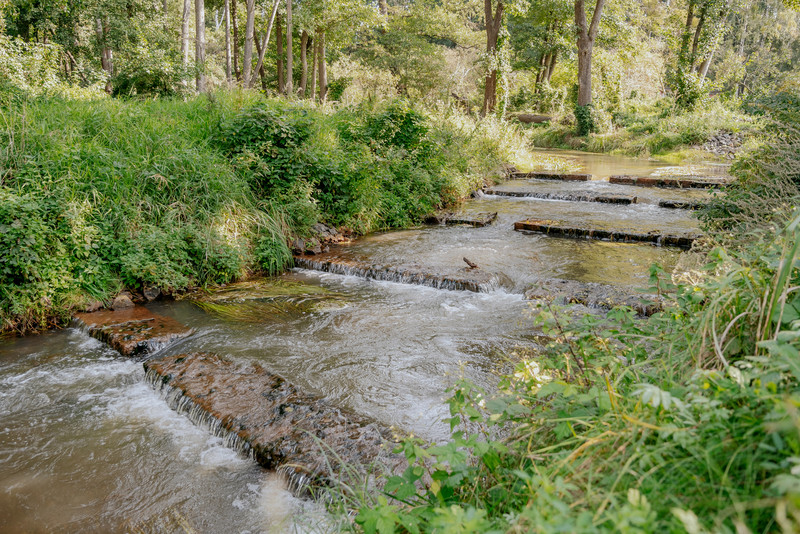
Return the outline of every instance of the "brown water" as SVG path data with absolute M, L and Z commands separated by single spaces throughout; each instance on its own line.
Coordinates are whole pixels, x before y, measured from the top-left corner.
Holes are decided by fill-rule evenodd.
M 678 259 L 678 249 L 522 234 L 512 230 L 513 222 L 529 216 L 647 231 L 654 230 L 693 231 L 697 224 L 687 212 L 648 205 L 618 206 L 523 199 L 487 198 L 464 205 L 465 212 L 498 211 L 498 221 L 488 228 L 431 227 L 372 235 L 348 247 L 342 254 L 384 264 L 414 264 L 442 274 L 463 268 L 462 256 L 508 281 L 503 288 L 481 293 L 454 291 L 301 270 L 284 275 L 285 280 L 326 288 L 337 295 L 329 305 L 276 313 L 253 306 L 241 309 L 245 320 L 204 310 L 188 301 L 155 304 L 150 307 L 197 330 L 163 352 L 171 354 L 197 350 L 219 353 L 239 361 L 256 361 L 308 391 L 354 411 L 437 442 L 447 438 L 445 391 L 460 375 L 492 388 L 497 372 L 508 369 L 514 352 L 536 352 L 536 332 L 521 293 L 536 278 L 551 277 L 645 287 L 650 263 L 657 262 L 670 269 Z M 144 380 L 141 362 L 125 359 L 75 328 L 39 336 L 0 342 L 0 532 L 153 531 L 162 532 L 316 532 L 333 530 L 315 505 L 293 498 L 268 474 L 171 410 Z M 564 190 L 574 184 L 556 184 Z
M 663 175 L 703 175 L 726 176 L 731 164 L 722 164 L 713 162 L 701 163 L 695 165 L 678 167 L 656 159 L 648 159 L 632 158 L 614 155 L 555 149 L 534 149 L 535 152 L 566 159 L 572 162 L 576 172 L 581 172 L 591 174 L 594 180 L 604 180 L 613 175 L 632 175 L 636 176 Z M 535 171 L 540 169 L 532 168 L 521 168 L 522 171 Z

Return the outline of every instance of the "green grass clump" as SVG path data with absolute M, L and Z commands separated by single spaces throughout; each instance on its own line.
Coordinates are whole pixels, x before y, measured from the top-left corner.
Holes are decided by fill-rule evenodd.
M 690 532 L 695 533 L 800 532 L 800 281 L 800 211 L 776 210 L 767 202 L 771 217 L 767 224 L 751 225 L 755 212 L 729 213 L 709 230 L 715 243 L 703 268 L 667 278 L 656 266 L 652 271 L 653 288 L 667 300 L 664 311 L 644 320 L 628 308 L 617 308 L 605 316 L 590 314 L 577 319 L 546 304 L 532 310 L 532 317 L 550 341 L 544 349 L 516 354 L 517 366 L 491 393 L 462 380 L 453 387 L 449 401 L 451 441 L 433 447 L 413 438 L 405 439 L 399 449 L 410 462 L 404 473 L 390 475 L 381 495 L 340 487 L 333 502 L 342 511 L 358 509 L 351 528 L 366 532 Z M 800 154 L 796 149 L 796 129 L 786 122 L 800 107 L 790 98 L 784 111 L 771 114 L 775 123 L 773 141 L 737 172 L 754 173 L 763 188 L 769 180 L 795 184 Z
M 459 200 L 497 174 L 523 138 L 465 119 L 459 124 L 419 110 L 403 101 L 335 110 L 276 99 L 245 91 L 204 95 L 192 99 L 122 100 L 101 97 L 83 101 L 2 90 L 0 94 L 0 262 L 0 330 L 24 331 L 58 322 L 93 300 L 107 301 L 122 288 L 157 287 L 169 295 L 200 285 L 232 282 L 254 271 L 277 275 L 292 263 L 288 240 L 309 234 L 312 226 L 320 221 L 360 233 L 415 224 L 436 209 Z
M 625 109 L 614 116 L 614 126 L 611 131 L 580 137 L 575 135 L 573 126 L 560 124 L 532 126 L 528 131 L 534 146 L 578 149 L 593 152 L 607 152 L 640 157 L 659 156 L 663 157 L 680 152 L 684 157 L 691 156 L 687 151 L 690 147 L 702 144 L 718 133 L 725 132 L 749 134 L 759 129 L 758 121 L 730 104 L 713 100 L 690 111 L 665 106 L 664 102 L 658 102 L 654 105 L 638 105 L 634 102 L 627 103 Z

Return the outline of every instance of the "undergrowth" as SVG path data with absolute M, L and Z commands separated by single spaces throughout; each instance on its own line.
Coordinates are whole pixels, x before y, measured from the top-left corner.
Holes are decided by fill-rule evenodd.
M 314 223 L 323 222 L 359 233 L 416 224 L 433 210 L 459 200 L 494 177 L 525 143 L 521 137 L 464 119 L 456 125 L 400 101 L 338 110 L 269 99 L 248 91 L 215 93 L 190 99 L 123 100 L 100 97 L 75 101 L 60 96 L 36 96 L 4 86 L 0 90 L 0 330 L 25 331 L 63 322 L 71 312 L 95 301 L 107 302 L 123 287 L 136 290 L 155 286 L 168 295 L 201 285 L 231 282 L 256 271 L 276 275 L 292 263 L 288 240 L 308 234 Z
M 521 356 L 514 372 L 503 378 L 497 390 L 486 391 L 463 379 L 452 388 L 449 400 L 452 436 L 448 443 L 432 446 L 412 437 L 404 440 L 397 451 L 404 454 L 410 465 L 402 474 L 391 474 L 381 492 L 357 492 L 341 487 L 333 504 L 341 511 L 358 510 L 348 528 L 369 533 L 414 532 L 793 532 L 800 531 L 800 217 L 800 211 L 777 210 L 766 224 L 750 225 L 751 213 L 719 219 L 723 229 L 710 228 L 713 246 L 703 270 L 669 278 L 655 266 L 652 271 L 652 288 L 668 300 L 664 310 L 645 321 L 628 308 L 617 308 L 605 316 L 589 315 L 576 319 L 545 303 L 532 309 L 531 318 L 550 340 L 544 349 Z M 778 126 L 787 116 L 772 112 L 777 130 L 773 144 L 754 155 L 747 168 L 763 180 L 778 179 L 794 183 L 799 153 L 786 148 L 794 145 L 796 129 Z M 736 220 L 736 240 L 725 237 Z M 791 114 L 800 108 L 789 102 Z
M 753 117 L 727 103 L 711 101 L 704 106 L 688 111 L 669 106 L 662 102 L 646 106 L 633 102 L 626 104 L 626 108 L 614 115 L 613 126 L 609 131 L 576 137 L 573 125 L 557 124 L 534 125 L 528 129 L 528 135 L 536 147 L 569 148 L 601 153 L 606 152 L 639 157 L 664 156 L 702 144 L 720 132 L 738 133 L 749 135 L 759 129 L 759 124 Z

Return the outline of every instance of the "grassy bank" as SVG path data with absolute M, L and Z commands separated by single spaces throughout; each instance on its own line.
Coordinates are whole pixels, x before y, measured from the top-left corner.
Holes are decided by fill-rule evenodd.
M 353 492 L 351 485 L 336 492 L 342 510 L 359 509 L 352 523 L 342 522 L 357 531 L 371 532 L 797 532 L 800 528 L 800 301 L 800 211 L 794 210 L 800 200 L 800 136 L 796 127 L 800 106 L 796 97 L 786 97 L 763 134 L 770 141 L 734 167 L 742 181 L 704 214 L 713 241 L 704 252 L 707 264 L 676 279 L 653 268 L 653 287 L 668 299 L 666 310 L 645 321 L 621 307 L 604 317 L 590 316 L 577 319 L 545 303 L 533 307 L 530 320 L 543 328 L 550 341 L 541 351 L 516 353 L 517 366 L 496 391 L 484 391 L 463 380 L 454 387 L 449 401 L 453 434 L 449 443 L 432 447 L 410 437 L 401 446 L 412 466 L 402 475 L 389 478 L 383 494 Z M 770 183 L 777 192 L 765 198 Z
M 95 301 L 107 302 L 123 287 L 139 290 L 154 286 L 169 295 L 198 285 L 229 282 L 254 272 L 277 273 L 292 263 L 286 240 L 306 235 L 313 224 L 323 222 L 360 233 L 415 224 L 434 209 L 459 200 L 487 180 L 493 180 L 524 144 L 519 136 L 498 135 L 500 128 L 490 121 L 479 124 L 459 116 L 428 115 L 402 102 L 337 110 L 266 99 L 254 92 L 221 93 L 184 100 L 127 101 L 112 99 L 73 100 L 57 97 L 29 97 L 18 91 L 5 90 L 0 97 L 0 331 L 26 331 L 62 322 L 73 311 Z
M 647 105 L 628 102 L 623 109 L 607 120 L 600 132 L 584 136 L 576 136 L 574 124 L 550 123 L 528 127 L 527 132 L 533 145 L 539 147 L 572 149 L 603 153 L 610 153 L 638 157 L 656 157 L 677 163 L 714 158 L 713 154 L 693 147 L 701 146 L 721 132 L 739 134 L 747 147 L 752 144 L 751 138 L 761 127 L 758 118 L 743 111 L 739 105 L 712 100 L 692 110 L 680 110 L 666 100 Z

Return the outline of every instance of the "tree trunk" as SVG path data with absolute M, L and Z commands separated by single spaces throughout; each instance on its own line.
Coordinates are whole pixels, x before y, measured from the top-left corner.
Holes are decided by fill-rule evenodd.
M 694 10 L 695 0 L 690 0 L 687 10 L 687 16 L 684 27 L 679 54 L 679 64 L 684 64 L 687 59 L 689 51 L 689 42 L 694 15 Z
M 287 96 L 292 96 L 294 92 L 293 85 L 293 39 L 292 0 L 286 0 L 287 15 L 286 44 L 287 49 L 286 72 L 286 82 L 285 91 Z
M 230 17 L 230 0 L 224 0 L 225 43 L 226 51 L 226 80 L 229 86 L 232 82 L 232 78 L 231 50 Z
M 107 36 L 109 29 L 108 21 L 98 18 L 96 21 L 96 33 L 98 41 L 101 47 L 101 67 L 109 75 L 109 79 L 113 74 L 113 53 L 110 47 L 107 46 Z M 106 82 L 105 91 L 110 94 L 112 90 L 111 82 L 110 79 Z
M 278 93 L 283 95 L 285 86 L 284 75 L 284 60 L 283 39 L 281 17 L 279 16 L 276 21 L 276 47 L 277 69 L 277 77 Z
M 309 37 L 307 30 L 303 30 L 301 34 L 301 43 L 300 47 L 301 57 L 301 76 L 299 90 L 299 94 L 303 97 L 305 96 L 307 84 L 307 52 Z
M 266 79 L 266 75 L 263 66 L 263 61 L 259 61 L 256 66 L 256 72 L 251 79 L 251 86 L 255 84 L 256 77 L 260 77 L 261 82 L 262 90 L 267 91 Z M 257 52 L 260 58 L 263 58 L 265 51 L 267 43 L 267 39 L 262 39 L 260 43 L 258 39 L 255 39 L 255 45 L 257 49 Z
M 328 89 L 325 57 L 326 53 L 325 48 L 325 35 L 323 31 L 319 30 L 317 31 L 318 37 L 317 37 L 319 52 L 318 51 L 319 74 L 319 99 L 322 104 L 326 101 Z
M 696 60 L 698 47 L 700 38 L 705 21 L 706 9 L 704 6 L 700 14 L 698 23 L 695 30 L 690 58 L 690 63 L 692 70 L 695 70 L 695 66 L 694 64 Z
M 202 93 L 206 91 L 205 65 L 205 17 L 204 0 L 195 0 L 195 15 L 196 29 L 195 58 L 197 71 L 196 80 L 196 85 L 197 91 Z
M 379 11 L 381 15 L 385 17 L 388 16 L 388 7 L 387 0 L 378 0 Z
M 251 80 L 252 70 L 252 60 L 254 37 L 254 26 L 255 0 L 246 0 L 246 25 L 245 42 L 243 62 L 243 85 L 246 89 L 252 86 Z
M 592 99 L 591 82 L 591 67 L 593 46 L 599 27 L 605 0 L 597 0 L 591 22 L 587 25 L 585 6 L 585 0 L 575 0 L 575 23 L 578 29 L 578 37 L 577 41 L 578 49 L 578 98 L 577 105 L 583 107 L 591 104 Z
M 492 10 L 492 0 L 484 0 L 485 16 L 485 21 L 487 36 L 487 54 L 494 60 L 497 50 L 497 42 L 502 21 L 503 9 L 504 9 L 503 0 L 499 0 L 493 15 Z M 486 76 L 485 81 L 484 99 L 481 114 L 483 116 L 493 112 L 496 106 L 497 69 L 493 65 Z
M 241 71 L 239 67 L 239 37 L 237 17 L 237 8 L 238 0 L 232 0 L 231 9 L 231 14 L 233 34 L 232 50 L 233 62 L 233 69 L 235 77 L 238 83 L 242 80 Z
M 557 62 L 558 51 L 556 50 L 551 53 L 550 60 L 547 70 L 546 81 L 549 85 Z
M 189 34 L 189 30 L 191 11 L 191 0 L 184 0 L 183 5 L 182 19 L 181 36 L 181 44 L 182 66 L 185 74 L 188 70 L 189 62 L 189 43 L 190 39 Z M 183 82 L 184 86 L 188 86 L 188 82 L 185 79 Z
M 311 76 L 311 82 L 309 95 L 313 101 L 316 97 L 317 76 L 318 48 L 318 39 L 314 38 L 312 41 L 312 53 Z
M 269 39 L 275 19 L 278 7 L 279 0 L 274 0 L 273 9 L 266 33 L 261 44 L 258 48 L 258 60 L 256 68 L 257 72 L 261 73 L 262 81 L 262 87 L 266 90 L 264 83 L 263 59 L 268 45 Z M 254 85 L 254 76 L 251 80 L 250 86 Z M 257 47 L 258 43 L 256 43 Z

